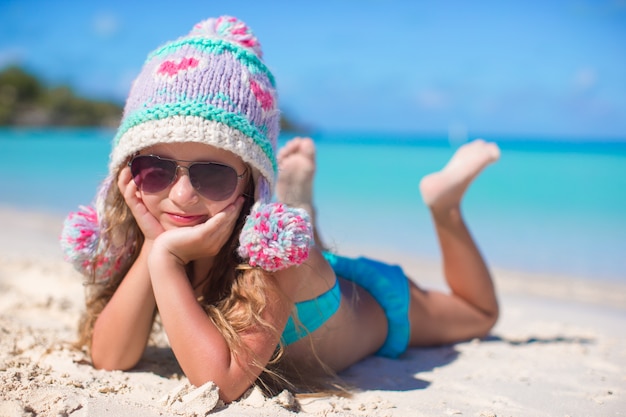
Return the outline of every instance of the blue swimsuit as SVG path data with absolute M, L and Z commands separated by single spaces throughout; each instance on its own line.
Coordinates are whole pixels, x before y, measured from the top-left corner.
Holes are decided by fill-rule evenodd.
M 408 279 L 399 266 L 391 265 L 361 257 L 356 259 L 338 256 L 330 253 L 323 253 L 336 275 L 353 282 L 367 290 L 381 306 L 385 312 L 388 322 L 388 332 L 386 340 L 376 355 L 391 357 L 397 357 L 405 351 L 409 341 L 410 327 L 408 318 L 409 302 L 409 288 Z M 338 280 L 331 289 L 314 299 L 296 303 L 295 308 L 298 320 L 302 324 L 297 327 L 294 321 L 290 316 L 282 335 L 283 343 L 288 345 L 297 341 L 321 327 L 339 308 L 341 300 L 341 295 Z

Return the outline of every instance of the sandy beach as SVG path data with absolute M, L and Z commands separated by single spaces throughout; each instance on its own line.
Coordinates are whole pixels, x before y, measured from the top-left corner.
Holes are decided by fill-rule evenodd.
M 63 260 L 58 243 L 62 217 L 1 207 L 0 217 L 0 416 L 127 416 L 142 417 L 165 416 L 304 416 L 516 416 L 626 416 L 626 284 L 593 281 L 571 277 L 542 276 L 495 269 L 494 275 L 501 300 L 501 319 L 488 339 L 429 349 L 411 349 L 398 360 L 372 357 L 348 369 L 340 376 L 355 388 L 352 398 L 327 397 L 295 398 L 287 391 L 274 398 L 266 398 L 254 389 L 237 402 L 225 406 L 218 401 L 216 388 L 209 384 L 199 388 L 190 386 L 177 364 L 164 337 L 157 337 L 138 367 L 131 372 L 106 372 L 93 369 L 87 356 L 71 347 L 83 303 L 81 277 Z M 426 262 L 407 260 L 402 263 L 408 273 L 426 287 L 441 286 L 443 282 L 437 267 Z

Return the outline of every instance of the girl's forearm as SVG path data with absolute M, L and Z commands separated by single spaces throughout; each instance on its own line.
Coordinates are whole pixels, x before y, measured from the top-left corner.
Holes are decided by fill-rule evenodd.
M 222 334 L 197 301 L 182 264 L 166 250 L 159 250 L 155 248 L 150 259 L 150 268 L 155 297 L 163 325 L 174 353 L 182 369 L 192 384 L 199 386 L 209 381 L 216 383 L 220 388 L 220 395 L 224 401 L 233 401 L 245 392 L 260 373 L 260 369 L 254 369 L 243 351 L 239 356 L 239 360 L 235 359 Z M 268 361 L 279 340 L 268 340 L 268 335 L 261 332 L 255 335 L 252 330 L 246 337 L 245 342 L 261 361 Z
M 152 243 L 146 240 L 137 259 L 123 280 L 113 296 L 99 316 L 94 326 L 91 348 L 92 361 L 96 368 L 109 369 L 131 369 L 139 361 L 145 349 L 152 328 L 156 306 L 148 269 L 147 259 Z

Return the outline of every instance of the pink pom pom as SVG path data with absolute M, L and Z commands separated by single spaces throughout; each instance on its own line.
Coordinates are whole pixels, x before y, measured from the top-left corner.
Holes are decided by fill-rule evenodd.
M 83 265 L 90 260 L 97 247 L 100 233 L 97 214 L 94 208 L 90 206 L 89 207 L 81 206 L 80 211 L 70 213 L 66 219 L 63 228 L 60 239 L 61 246 L 65 255 L 65 259 L 76 265 Z
M 64 222 L 63 228 L 60 238 L 60 243 L 65 256 L 65 260 L 71 263 L 80 272 L 86 275 L 91 275 L 95 270 L 96 280 L 101 281 L 108 279 L 114 271 L 118 270 L 123 257 L 109 256 L 99 253 L 99 248 L 101 236 L 100 231 L 100 226 L 96 210 L 92 207 L 80 206 L 80 211 L 70 213 Z
M 238 44 L 253 51 L 259 58 L 263 57 L 260 43 L 250 28 L 243 22 L 234 17 L 228 16 L 222 16 L 217 18 L 210 18 L 195 25 L 191 32 L 191 35 L 196 35 L 221 38 L 229 42 Z
M 250 265 L 272 272 L 280 270 L 303 263 L 308 257 L 310 248 L 314 241 L 312 228 L 309 216 L 305 210 L 297 208 L 289 208 L 281 203 L 263 204 L 256 203 L 247 218 L 240 236 L 240 245 L 237 251 L 241 257 L 248 260 Z

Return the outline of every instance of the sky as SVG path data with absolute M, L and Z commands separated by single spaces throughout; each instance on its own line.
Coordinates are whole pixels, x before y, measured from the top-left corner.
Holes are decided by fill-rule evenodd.
M 626 0 L 577 0 L 421 1 L 415 0 L 221 1 L 56 0 L 0 0 L 0 69 L 16 63 L 52 85 L 68 84 L 80 95 L 123 102 L 148 53 L 160 45 L 187 33 L 195 23 L 212 16 L 227 15 L 237 16 L 250 26 L 262 44 L 265 61 L 276 77 L 281 108 L 289 118 L 320 131 L 335 131 L 500 136 L 551 138 L 626 140 Z

